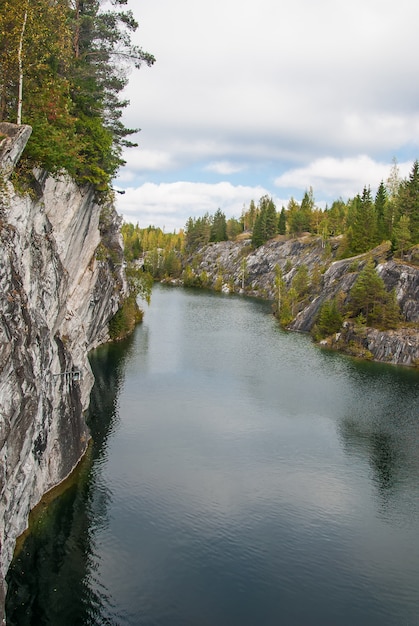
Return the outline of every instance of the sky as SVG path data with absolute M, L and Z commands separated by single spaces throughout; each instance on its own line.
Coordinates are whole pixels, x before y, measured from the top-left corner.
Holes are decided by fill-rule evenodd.
M 408 176 L 413 161 L 419 157 L 419 35 L 419 3 L 406 0 L 169 0 L 127 0 L 139 24 L 133 41 L 156 57 L 155 65 L 131 71 L 125 95 L 131 103 L 122 116 L 126 127 L 142 129 L 133 138 L 139 145 L 124 152 L 125 163 L 113 185 L 126 193 L 116 195 L 116 208 L 126 221 L 144 228 L 151 224 L 171 233 L 184 227 L 188 218 L 222 210 L 226 216 L 239 218 L 243 209 L 266 194 L 272 197 L 279 211 L 293 197 L 299 201 L 311 186 L 317 206 L 323 208 L 339 198 L 346 200 L 369 186 L 374 195 L 380 182 L 388 177 L 395 158 L 402 178 Z

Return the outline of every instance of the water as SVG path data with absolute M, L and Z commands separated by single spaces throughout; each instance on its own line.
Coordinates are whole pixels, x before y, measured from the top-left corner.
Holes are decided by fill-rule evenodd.
M 41 514 L 9 574 L 8 625 L 96 626 L 342 626 L 419 626 L 419 373 L 350 359 L 317 349 L 306 336 L 281 332 L 266 303 L 200 292 L 156 287 L 143 324 L 126 343 L 97 350 L 91 360 L 98 380 L 92 395 L 91 426 L 95 442 L 73 486 Z

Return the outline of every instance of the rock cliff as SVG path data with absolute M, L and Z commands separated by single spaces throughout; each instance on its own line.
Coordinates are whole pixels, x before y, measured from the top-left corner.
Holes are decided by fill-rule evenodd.
M 70 179 L 63 176 L 53 178 L 36 171 L 32 192 L 19 194 L 9 179 L 30 135 L 31 128 L 2 123 L 0 129 L 0 225 L 0 499 L 0 616 L 4 605 L 4 579 L 13 554 L 16 538 L 26 529 L 29 513 L 45 493 L 68 476 L 87 449 L 89 434 L 84 419 L 93 379 L 87 356 L 88 351 L 108 338 L 107 322 L 118 308 L 127 290 L 123 267 L 123 251 L 118 218 L 111 204 L 99 204 L 91 187 L 80 188 Z
M 336 260 L 340 242 L 339 237 L 325 244 L 320 238 L 308 236 L 296 239 L 279 237 L 256 249 L 251 248 L 249 240 L 208 244 L 190 257 L 187 262 L 199 284 L 227 292 L 242 293 L 274 301 L 276 296 L 275 277 L 275 266 L 280 267 L 286 287 L 290 287 L 299 267 L 306 265 L 310 285 L 307 297 L 300 303 L 288 328 L 295 331 L 310 332 L 316 322 L 322 304 L 339 294 L 344 303 L 359 273 L 363 268 L 369 256 L 374 258 L 376 269 L 389 291 L 395 288 L 404 327 L 386 332 L 371 328 L 359 329 L 347 322 L 341 332 L 322 343 L 329 347 L 367 358 L 399 365 L 419 367 L 419 266 L 391 258 L 390 245 L 384 244 L 366 254 L 342 260 Z

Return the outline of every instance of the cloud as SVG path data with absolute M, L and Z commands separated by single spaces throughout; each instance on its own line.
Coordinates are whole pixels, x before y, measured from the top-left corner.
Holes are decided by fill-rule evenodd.
M 292 169 L 283 174 L 275 179 L 275 185 L 279 188 L 293 188 L 304 190 L 312 187 L 317 197 L 324 196 L 328 199 L 336 199 L 340 197 L 347 199 L 361 193 L 364 187 L 369 185 L 374 191 L 382 181 L 386 181 L 390 172 L 390 164 L 377 162 L 364 154 L 354 158 L 340 158 L 328 157 L 317 159 L 304 167 Z M 398 164 L 400 177 L 406 177 L 411 167 L 411 162 Z
M 204 169 L 210 171 L 221 174 L 231 174 L 240 172 L 246 169 L 248 167 L 245 165 L 234 164 L 227 161 L 218 161 L 216 162 L 212 162 L 207 165 Z
M 123 152 L 127 163 L 115 183 L 128 190 L 118 203 L 125 216 L 144 224 L 155 223 L 180 229 L 188 217 L 220 209 L 239 215 L 242 205 L 267 193 L 274 196 L 279 189 L 286 200 L 276 200 L 277 206 L 287 202 L 291 194 L 298 198 L 312 185 L 318 203 L 361 193 L 365 184 L 373 189 L 388 176 L 393 155 L 400 162 L 400 170 L 419 156 L 419 81 L 415 81 L 419 42 L 416 31 L 419 18 L 419 3 L 403 0 L 353 0 L 347 3 L 340 0 L 261 0 L 257 3 L 246 0 L 215 0 L 205 4 L 190 0 L 144 0 L 140 3 L 127 0 L 141 26 L 135 35 L 137 44 L 156 55 L 157 64 L 132 75 L 125 95 L 132 103 L 124 112 L 123 122 L 130 128 L 143 128 L 138 135 L 139 147 Z
M 257 200 L 268 191 L 261 187 L 235 186 L 228 182 L 221 182 L 216 184 L 185 182 L 173 183 L 146 183 L 137 187 L 126 188 L 125 194 L 116 198 L 118 212 L 122 215 L 127 222 L 137 223 L 144 228 L 151 224 L 170 232 L 184 227 L 188 218 L 202 216 L 207 212 L 212 215 L 219 208 L 225 213 L 226 217 L 240 217 L 244 205 L 248 206 L 251 199 Z

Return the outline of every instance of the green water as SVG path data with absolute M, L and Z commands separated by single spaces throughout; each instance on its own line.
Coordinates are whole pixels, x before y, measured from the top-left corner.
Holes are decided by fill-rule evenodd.
M 89 418 L 95 445 L 76 483 L 41 516 L 9 573 L 8 625 L 229 626 L 419 625 L 419 373 L 350 359 L 315 348 L 307 336 L 283 333 L 269 313 L 268 304 L 246 299 L 157 286 L 143 323 L 128 342 L 98 350 L 91 356 L 96 379 Z

